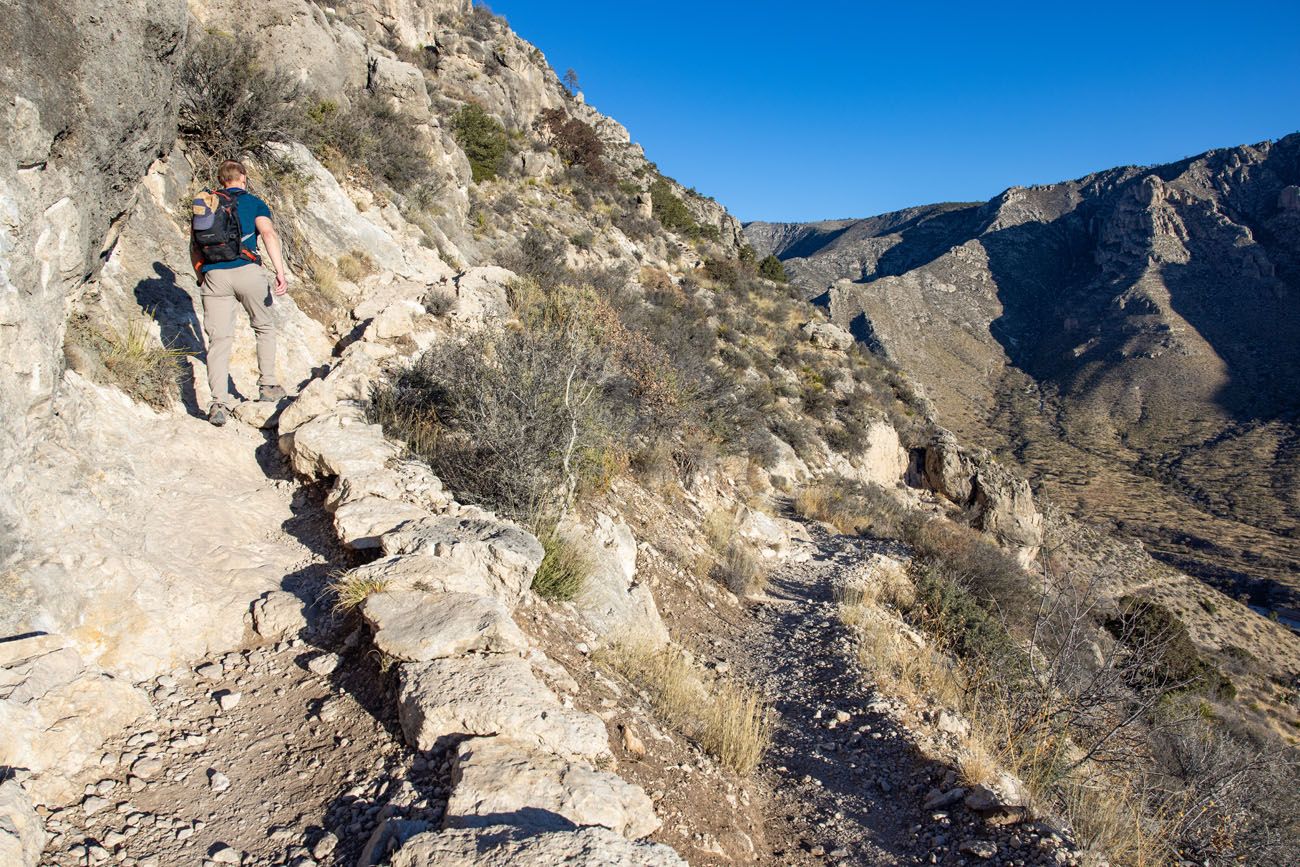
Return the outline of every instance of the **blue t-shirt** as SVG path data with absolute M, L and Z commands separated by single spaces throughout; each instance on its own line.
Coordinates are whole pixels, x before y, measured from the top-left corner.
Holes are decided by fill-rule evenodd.
M 263 200 L 253 194 L 234 188 L 227 188 L 227 192 L 236 193 L 236 207 L 242 234 L 241 247 L 256 255 L 258 251 L 258 233 L 255 222 L 258 216 L 271 217 L 270 209 Z M 202 266 L 203 273 L 213 270 L 233 268 L 253 264 L 255 262 L 245 258 L 225 262 L 207 263 Z

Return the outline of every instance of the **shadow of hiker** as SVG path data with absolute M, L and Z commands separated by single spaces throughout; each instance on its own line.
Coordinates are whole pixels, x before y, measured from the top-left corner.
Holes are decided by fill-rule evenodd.
M 200 318 L 196 309 L 196 298 L 180 286 L 175 272 L 162 262 L 154 261 L 151 266 L 157 276 L 140 280 L 133 291 L 139 306 L 159 324 L 163 345 L 192 355 L 202 356 L 206 351 Z M 184 376 L 181 383 L 182 400 L 187 412 L 192 416 L 205 417 L 206 413 L 199 406 L 192 376 Z

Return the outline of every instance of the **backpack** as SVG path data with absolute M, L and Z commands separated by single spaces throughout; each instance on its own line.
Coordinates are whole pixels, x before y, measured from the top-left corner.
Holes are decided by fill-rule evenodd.
M 204 192 L 193 200 L 192 237 L 195 247 L 204 264 L 234 261 L 243 258 L 255 263 L 261 261 L 257 255 L 242 246 L 243 234 L 236 205 L 241 190 L 204 191 Z

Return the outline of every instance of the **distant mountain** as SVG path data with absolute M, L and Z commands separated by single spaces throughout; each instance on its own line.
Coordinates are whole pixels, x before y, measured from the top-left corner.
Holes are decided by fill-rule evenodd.
M 799 224 L 752 223 L 745 229 L 753 246 L 782 258 L 794 280 L 829 307 L 836 321 L 907 370 L 922 385 L 944 424 L 1020 463 L 1047 493 L 1085 517 L 1106 519 L 1142 537 L 1159 556 L 1232 592 L 1249 591 L 1257 604 L 1294 605 L 1300 573 L 1300 133 L 1273 142 L 1216 150 L 1166 166 L 1117 168 L 1055 185 L 1010 189 L 987 203 L 931 205 L 860 220 Z

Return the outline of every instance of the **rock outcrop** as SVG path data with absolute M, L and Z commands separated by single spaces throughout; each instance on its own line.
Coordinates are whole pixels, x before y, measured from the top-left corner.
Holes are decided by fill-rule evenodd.
M 994 462 L 985 451 L 963 449 L 951 433 L 941 430 L 923 449 L 923 466 L 922 485 L 941 495 L 967 514 L 972 526 L 990 533 L 1001 544 L 1015 549 L 1022 561 L 1027 564 L 1035 558 L 1043 541 L 1043 517 L 1035 505 L 1032 492 L 1027 482 Z

